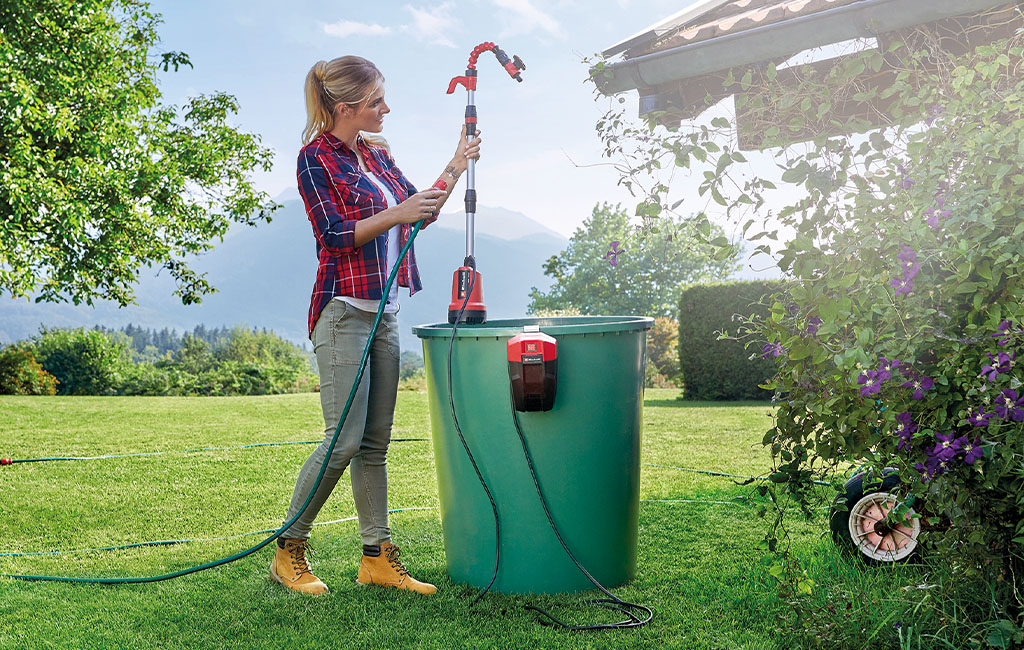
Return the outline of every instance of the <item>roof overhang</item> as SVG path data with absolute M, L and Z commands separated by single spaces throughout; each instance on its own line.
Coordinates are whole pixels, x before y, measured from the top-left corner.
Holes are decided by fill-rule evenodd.
M 679 81 L 767 61 L 787 58 L 805 50 L 859 38 L 869 38 L 920 24 L 980 11 L 1007 4 L 1006 0 L 860 0 L 853 3 L 681 46 L 652 53 L 605 66 L 601 72 L 591 69 L 592 77 L 601 93 L 607 95 Z

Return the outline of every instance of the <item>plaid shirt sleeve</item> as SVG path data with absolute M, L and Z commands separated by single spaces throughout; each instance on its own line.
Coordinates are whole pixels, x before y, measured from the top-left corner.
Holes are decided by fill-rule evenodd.
M 359 214 L 341 214 L 332 200 L 330 183 L 327 171 L 314 151 L 303 150 L 298 160 L 298 186 L 317 241 L 326 251 L 335 256 L 353 253 L 357 250 L 355 243 L 355 229 Z

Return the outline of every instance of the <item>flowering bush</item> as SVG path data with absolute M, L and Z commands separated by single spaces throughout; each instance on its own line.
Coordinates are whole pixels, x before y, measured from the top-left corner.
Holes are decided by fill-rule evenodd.
M 778 356 L 779 372 L 773 384 L 779 403 L 775 428 L 765 437 L 777 458 L 777 477 L 799 500 L 808 495 L 807 477 L 841 471 L 849 462 L 898 468 L 906 491 L 923 497 L 932 548 L 956 555 L 965 572 L 1002 572 L 1009 585 L 1019 567 L 1024 539 L 1024 392 L 1016 356 L 1024 344 L 1024 82 L 1020 76 L 1020 43 L 980 48 L 969 58 L 937 58 L 934 51 L 912 51 L 897 45 L 886 60 L 902 62 L 888 90 L 895 126 L 863 138 L 830 138 L 788 161 L 787 179 L 802 185 L 808 197 L 783 213 L 782 222 L 797 234 L 779 249 L 781 267 L 795 278 L 786 291 L 776 294 L 771 317 L 754 328 Z M 839 73 L 818 86 L 823 92 L 836 92 L 845 79 Z M 858 59 L 880 67 L 882 55 L 871 51 Z
M 898 469 L 904 492 L 919 497 L 915 508 L 924 512 L 925 545 L 953 571 L 986 577 L 1008 617 L 1021 616 L 1020 582 L 1024 573 L 1024 389 L 1021 368 L 1024 331 L 1024 35 L 955 55 L 925 33 L 844 58 L 822 75 L 819 67 L 791 70 L 784 85 L 773 65 L 723 82 L 741 91 L 736 109 L 769 125 L 760 135 L 797 199 L 779 211 L 771 225 L 761 216 L 776 185 L 761 174 L 742 174 L 736 167 L 747 159 L 735 149 L 726 118 L 674 131 L 623 129 L 607 118 L 602 137 L 621 151 L 631 137 L 646 154 L 647 167 L 631 166 L 624 178 L 661 167 L 649 163 L 669 154 L 681 168 L 694 161 L 711 166 L 700 189 L 732 217 L 755 212 L 742 228 L 748 240 L 759 240 L 758 251 L 774 254 L 789 283 L 771 298 L 771 315 L 744 328 L 755 353 L 777 361 L 778 374 L 766 387 L 774 390 L 778 407 L 773 428 L 764 437 L 776 461 L 770 484 L 761 487 L 779 504 L 783 491 L 809 515 L 821 494 L 812 484 L 823 477 L 843 481 L 851 466 Z M 869 105 L 888 125 L 881 129 L 863 116 L 839 120 L 832 109 Z M 667 203 L 663 184 L 654 183 L 644 203 Z M 819 134 L 811 146 L 791 145 L 809 131 Z

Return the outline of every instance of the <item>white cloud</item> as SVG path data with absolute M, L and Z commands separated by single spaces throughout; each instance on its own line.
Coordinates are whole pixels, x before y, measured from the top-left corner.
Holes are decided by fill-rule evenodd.
M 447 36 L 458 27 L 458 22 L 451 12 L 455 4 L 449 1 L 432 8 L 419 9 L 407 4 L 404 8 L 412 15 L 413 23 L 404 26 L 400 29 L 411 34 L 418 40 L 434 45 L 455 48 L 455 43 Z
M 375 24 L 368 24 L 344 20 L 323 25 L 323 31 L 329 35 L 341 38 L 352 36 L 380 36 L 387 35 L 392 33 L 392 28 Z
M 563 31 L 558 21 L 553 17 L 535 6 L 531 0 L 494 0 L 494 4 L 501 8 L 513 12 L 515 15 L 510 22 L 515 23 L 506 30 L 507 33 L 528 33 L 538 29 L 547 32 L 553 36 L 559 37 L 563 35 Z

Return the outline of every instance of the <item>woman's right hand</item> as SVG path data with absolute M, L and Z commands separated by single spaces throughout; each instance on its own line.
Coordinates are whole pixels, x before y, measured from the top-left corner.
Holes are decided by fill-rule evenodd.
M 446 195 L 446 191 L 431 188 L 414 194 L 394 208 L 395 224 L 414 223 L 422 219 L 430 221 L 435 218 L 438 207 L 438 199 Z

